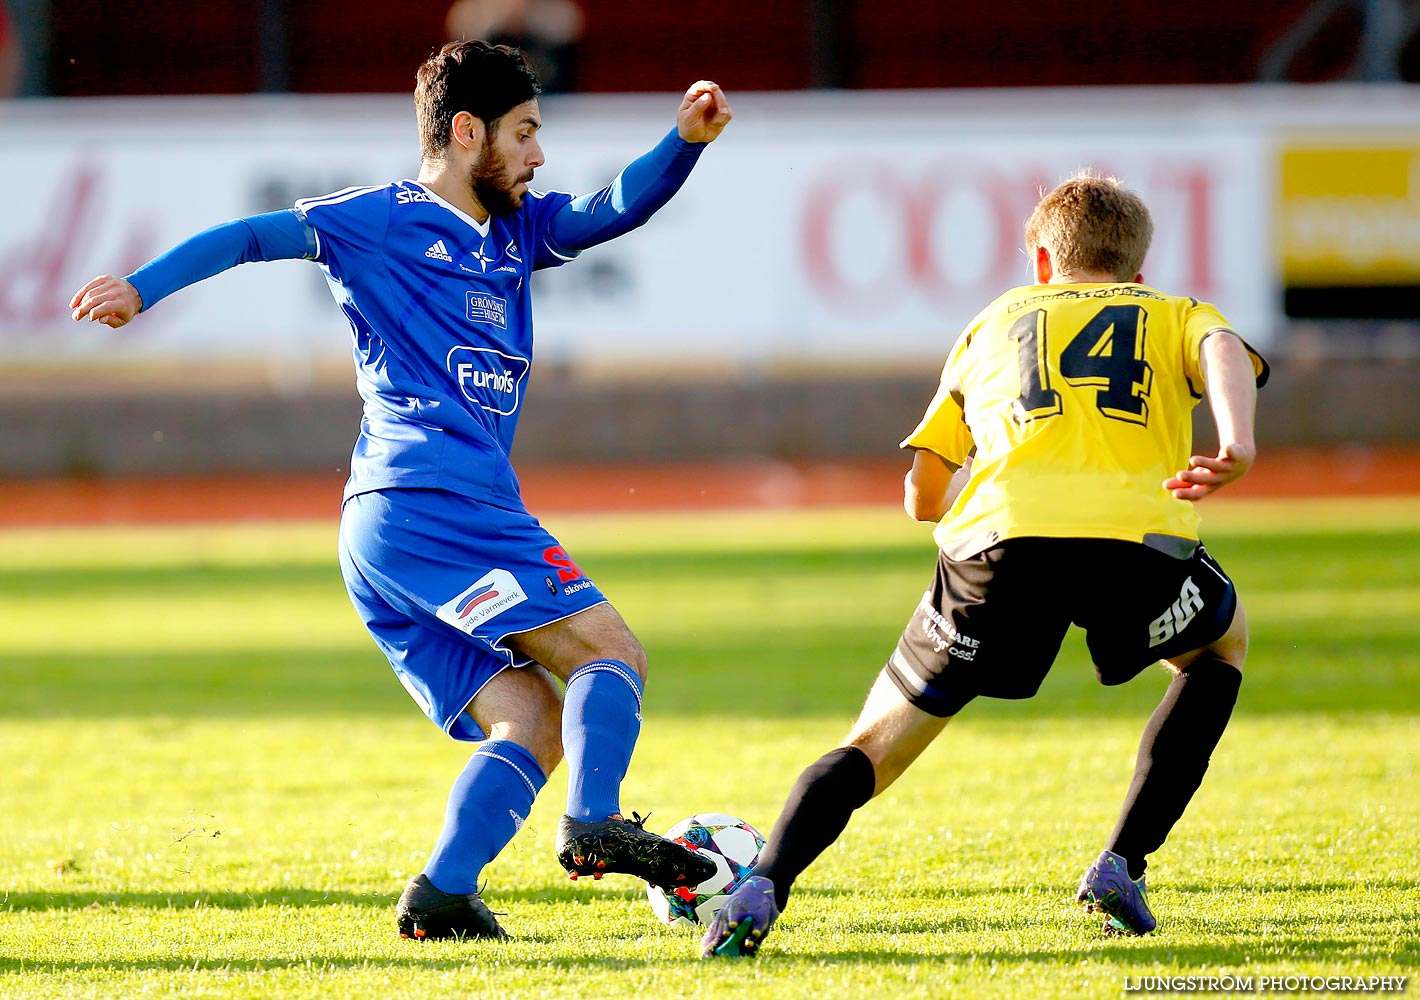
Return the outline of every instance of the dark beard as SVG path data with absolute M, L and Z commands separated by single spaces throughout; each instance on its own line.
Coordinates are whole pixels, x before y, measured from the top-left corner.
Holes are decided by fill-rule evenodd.
M 486 140 L 480 156 L 470 169 L 469 185 L 474 197 L 493 216 L 511 215 L 518 210 L 522 202 L 522 195 L 514 192 L 514 184 L 509 184 L 507 172 L 503 165 L 499 163 L 490 143 Z

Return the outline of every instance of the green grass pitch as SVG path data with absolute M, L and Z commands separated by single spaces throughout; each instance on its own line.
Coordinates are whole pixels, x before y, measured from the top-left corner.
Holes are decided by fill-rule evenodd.
M 1144 939 L 1110 939 L 1072 902 L 1076 881 L 1112 826 L 1143 723 L 1167 682 L 1157 670 L 1120 689 L 1098 688 L 1075 635 L 1037 699 L 972 704 L 896 787 L 858 813 L 845 836 L 803 877 L 793 903 L 756 961 L 699 963 L 693 936 L 657 926 L 638 886 L 623 878 L 569 883 L 550 851 L 566 778 L 556 773 L 522 833 L 487 872 L 487 894 L 515 941 L 415 943 L 393 936 L 392 901 L 434 841 L 448 785 L 468 753 L 425 722 L 368 640 L 346 601 L 336 568 L 334 523 L 2 532 L 0 543 L 0 996 L 11 997 L 740 997 L 1120 996 L 1143 976 L 1406 975 L 1420 951 L 1420 500 L 1212 504 L 1204 511 L 1209 547 L 1238 580 L 1252 624 L 1253 645 L 1240 705 L 1200 794 L 1149 871 L 1162 932 Z M 694 811 L 731 811 L 768 830 L 796 773 L 841 737 L 932 571 L 928 531 L 888 509 L 547 519 L 620 609 L 651 653 L 645 725 L 623 799 L 662 829 Z

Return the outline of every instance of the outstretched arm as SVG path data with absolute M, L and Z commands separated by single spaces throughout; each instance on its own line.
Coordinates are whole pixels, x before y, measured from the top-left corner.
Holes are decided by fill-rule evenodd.
M 1219 449 L 1216 457 L 1195 455 L 1190 458 L 1188 469 L 1180 471 L 1163 483 L 1163 487 L 1179 499 L 1194 501 L 1204 498 L 1245 475 L 1255 460 L 1254 422 L 1257 390 L 1257 379 L 1252 358 L 1242 340 L 1230 331 L 1221 330 L 1206 338 L 1201 349 L 1201 360 L 1208 398 L 1218 435 Z
M 315 257 L 316 247 L 312 231 L 293 211 L 287 210 L 226 222 L 201 232 L 145 264 L 124 279 L 104 274 L 91 280 L 70 299 L 73 320 L 96 321 L 116 329 L 173 292 L 244 262 Z
M 642 225 L 674 195 L 684 183 L 706 145 L 718 137 L 733 116 L 724 92 L 714 83 L 700 80 L 687 91 L 677 114 L 677 126 L 656 147 L 627 166 L 605 189 L 575 199 L 557 212 L 549 222 L 549 240 L 563 250 L 576 252 L 610 240 Z

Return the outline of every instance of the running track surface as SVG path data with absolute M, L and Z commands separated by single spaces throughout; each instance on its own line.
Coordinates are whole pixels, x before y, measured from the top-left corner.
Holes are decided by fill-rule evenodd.
M 531 466 L 519 470 L 526 503 L 536 514 L 694 509 L 767 508 L 900 503 L 902 478 L 909 463 L 900 457 L 891 461 L 820 463 L 757 461 L 669 465 Z M 153 479 L 73 479 L 0 481 L 0 527 L 118 523 L 149 523 L 331 518 L 338 514 L 344 472 L 259 476 L 220 476 Z M 1353 448 L 1265 453 L 1249 475 L 1209 502 L 1300 496 L 1357 495 L 1420 495 L 1420 447 L 1403 448 Z

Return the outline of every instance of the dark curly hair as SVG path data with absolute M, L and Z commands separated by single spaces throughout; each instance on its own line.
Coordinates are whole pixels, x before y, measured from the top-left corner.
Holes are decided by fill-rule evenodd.
M 482 41 L 449 42 L 423 62 L 417 71 L 414 97 L 423 157 L 438 158 L 449 146 L 451 121 L 458 112 L 465 111 L 484 122 L 490 133 L 496 131 L 498 120 L 511 109 L 538 96 L 541 90 L 537 77 L 518 49 L 503 45 L 491 45 Z

